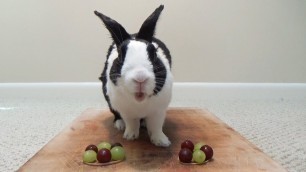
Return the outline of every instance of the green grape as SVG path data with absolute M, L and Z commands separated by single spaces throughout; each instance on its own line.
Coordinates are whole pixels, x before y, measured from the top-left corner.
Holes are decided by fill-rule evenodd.
M 125 157 L 125 152 L 123 148 L 124 147 L 118 146 L 116 146 L 112 148 L 111 151 L 111 156 L 112 160 L 116 161 L 117 160 L 123 160 Z
M 110 150 L 111 148 L 111 144 L 107 142 L 102 142 L 100 143 L 99 143 L 97 147 L 98 147 L 98 150 L 100 150 L 104 148 Z
M 194 145 L 194 150 L 192 151 L 200 150 L 200 148 L 204 145 L 206 144 L 204 142 L 200 142 Z
M 97 153 L 93 150 L 88 150 L 84 152 L 83 157 L 83 162 L 88 163 L 92 163 L 96 161 Z
M 205 153 L 204 152 L 200 150 L 197 150 L 193 152 L 193 161 L 197 163 L 203 163 L 205 161 L 206 157 Z
M 119 142 L 112 144 L 111 149 L 116 146 L 121 146 L 122 147 L 124 146 L 120 143 Z

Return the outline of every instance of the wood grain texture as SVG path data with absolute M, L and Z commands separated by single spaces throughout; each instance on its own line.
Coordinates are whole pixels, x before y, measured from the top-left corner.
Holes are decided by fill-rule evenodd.
M 256 171 L 270 171 L 281 172 L 286 170 L 256 147 L 227 125 L 207 111 L 198 109 L 169 109 L 163 130 L 173 143 L 169 148 L 164 148 L 156 147 L 150 143 L 146 129 L 141 129 L 139 139 L 132 141 L 128 141 L 122 138 L 123 132 L 116 130 L 113 126 L 113 115 L 108 111 L 104 111 L 96 109 L 88 109 L 77 118 L 58 135 L 45 146 L 25 164 L 18 171 L 118 171 L 194 171 L 217 172 L 231 171 L 235 172 Z M 120 163 L 108 166 L 89 166 L 82 163 L 82 155 L 87 145 L 92 144 L 97 144 L 102 141 L 117 142 L 123 143 L 126 153 L 126 160 Z M 178 153 L 180 149 L 180 143 L 186 139 L 189 139 L 195 142 L 203 141 L 214 148 L 214 157 L 212 161 L 204 165 L 183 165 L 178 162 Z

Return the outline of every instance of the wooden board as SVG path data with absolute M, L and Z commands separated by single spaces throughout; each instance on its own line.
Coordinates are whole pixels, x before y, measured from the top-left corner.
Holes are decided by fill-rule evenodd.
M 256 147 L 231 128 L 210 113 L 206 111 L 198 109 L 169 109 L 164 127 L 164 131 L 172 141 L 172 145 L 168 148 L 164 148 L 156 147 L 150 143 L 146 129 L 141 129 L 139 139 L 134 141 L 128 141 L 122 138 L 123 132 L 117 131 L 113 126 L 113 115 L 109 112 L 96 109 L 88 109 L 45 146 L 25 164 L 18 171 L 123 171 L 201 171 L 210 172 L 239 171 L 243 172 L 248 171 L 270 171 L 280 172 L 286 170 Z M 92 144 L 97 144 L 101 141 L 118 142 L 123 144 L 126 151 L 126 160 L 117 164 L 106 166 L 89 166 L 82 163 L 82 155 L 87 145 Z M 214 150 L 214 157 L 212 161 L 204 165 L 184 165 L 179 163 L 178 158 L 178 153 L 180 149 L 180 143 L 186 139 L 190 139 L 194 142 L 203 141 L 212 146 Z

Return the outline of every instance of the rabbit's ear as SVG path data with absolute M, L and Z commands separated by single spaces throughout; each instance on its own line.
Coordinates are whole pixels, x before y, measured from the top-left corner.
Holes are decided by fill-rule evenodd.
M 95 15 L 97 15 L 103 22 L 106 27 L 109 31 L 112 37 L 112 38 L 117 46 L 118 47 L 124 41 L 131 38 L 130 34 L 128 34 L 124 28 L 117 22 L 109 17 L 104 15 L 103 14 L 98 12 L 99 11 L 94 11 Z
M 137 35 L 138 40 L 139 39 L 142 39 L 148 41 L 148 42 L 152 42 L 152 37 L 154 36 L 156 24 L 159 17 L 164 7 L 165 6 L 161 5 L 144 21 L 144 22 L 141 27 Z

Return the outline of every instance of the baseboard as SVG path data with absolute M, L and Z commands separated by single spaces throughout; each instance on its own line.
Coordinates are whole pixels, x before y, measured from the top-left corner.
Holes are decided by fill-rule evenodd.
M 189 100 L 224 99 L 263 99 L 261 98 L 270 99 L 281 99 L 285 98 L 306 99 L 306 83 L 213 83 L 179 82 L 173 84 L 173 99 L 178 100 L 191 99 Z M 22 95 L 26 95 L 34 98 L 38 96 L 56 97 L 60 96 L 68 98 L 74 98 L 87 97 L 99 99 L 102 98 L 101 83 L 97 82 L 86 82 L 76 83 L 78 82 L 70 83 L 67 82 L 63 83 L 0 83 L 0 94 L 3 96 L 13 97 Z
M 175 83 L 173 92 L 176 98 L 183 99 L 185 95 L 190 99 L 248 99 L 279 99 L 290 98 L 299 99 L 301 98 L 306 99 L 306 83 Z

